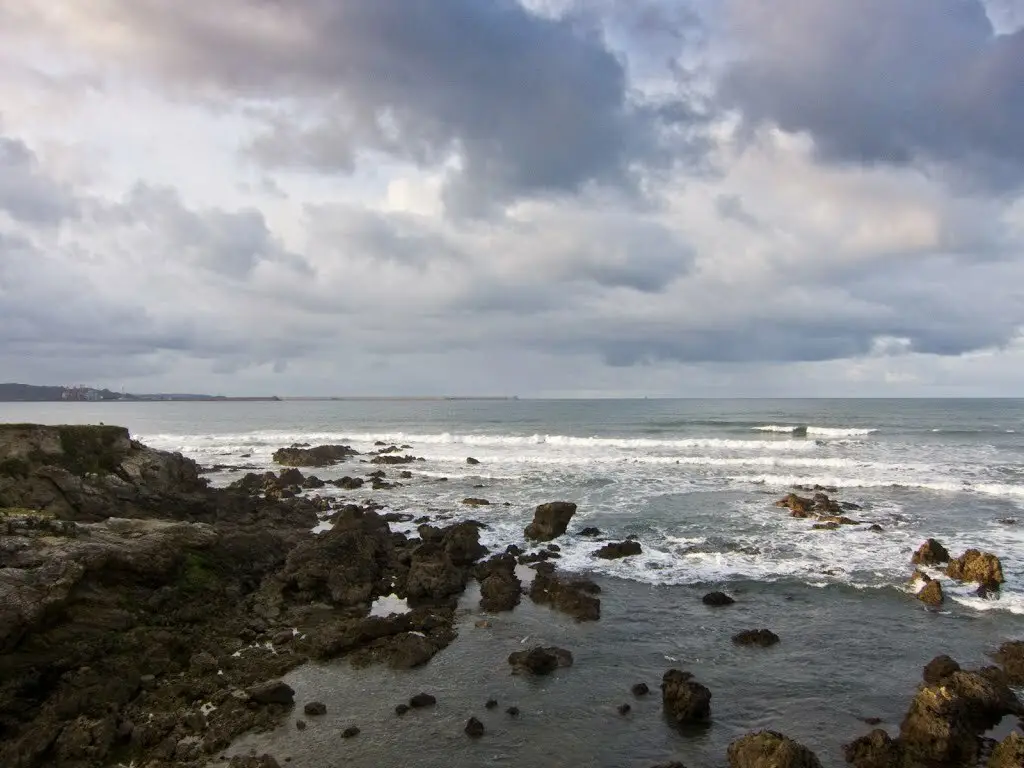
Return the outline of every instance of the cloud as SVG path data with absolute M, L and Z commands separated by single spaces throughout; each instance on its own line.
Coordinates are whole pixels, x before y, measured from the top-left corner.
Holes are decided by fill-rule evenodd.
M 730 0 L 731 29 L 743 53 L 723 76 L 718 93 L 723 104 L 738 110 L 747 126 L 775 125 L 787 131 L 810 133 L 821 157 L 830 161 L 938 166 L 956 183 L 1018 186 L 1024 182 L 1024 64 L 1024 30 L 997 34 L 980 0 L 823 0 L 811 3 L 793 0 Z
M 24 141 L 0 135 L 0 210 L 16 220 L 32 224 L 54 224 L 66 217 L 76 215 L 77 205 L 72 193 L 46 174 L 37 156 Z

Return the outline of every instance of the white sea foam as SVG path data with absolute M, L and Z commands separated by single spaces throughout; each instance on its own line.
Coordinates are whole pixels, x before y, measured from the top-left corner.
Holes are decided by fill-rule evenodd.
M 752 428 L 756 431 L 773 433 L 792 434 L 806 429 L 806 434 L 821 437 L 834 438 L 866 436 L 879 431 L 875 428 L 835 428 L 812 426 L 769 424 Z

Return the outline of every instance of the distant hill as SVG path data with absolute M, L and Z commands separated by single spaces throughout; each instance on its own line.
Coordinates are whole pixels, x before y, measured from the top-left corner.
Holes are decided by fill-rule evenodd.
M 38 386 L 14 383 L 0 384 L 0 401 L 7 402 L 44 402 L 68 400 L 84 400 L 88 399 L 96 401 L 118 399 L 121 395 L 107 390 L 99 390 L 83 388 L 70 388 L 58 386 Z

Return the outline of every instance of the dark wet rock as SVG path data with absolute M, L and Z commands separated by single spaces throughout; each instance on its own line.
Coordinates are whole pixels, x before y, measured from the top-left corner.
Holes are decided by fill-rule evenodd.
M 467 457 L 466 461 L 467 465 L 479 465 L 480 461 L 472 457 Z
M 276 704 L 291 706 L 294 702 L 294 690 L 282 681 L 278 680 L 256 685 L 249 689 L 248 694 L 250 700 L 262 705 Z
M 1001 518 L 996 520 L 998 524 L 1010 526 L 1015 525 L 1019 522 L 1016 518 Z
M 872 716 L 862 717 L 859 719 L 866 724 L 874 726 L 882 723 L 883 722 L 882 718 Z
M 633 685 L 631 689 L 634 696 L 639 697 L 648 695 L 650 691 L 649 686 L 645 683 L 641 682 Z
M 947 574 L 952 578 L 962 581 L 976 582 L 995 591 L 1004 582 L 1004 578 L 1000 560 L 997 556 L 974 549 L 970 549 L 958 558 L 951 560 L 947 568 Z
M 413 708 L 424 708 L 436 705 L 436 699 L 433 695 L 425 693 L 421 693 L 412 697 L 409 702 L 409 706 Z
M 512 544 L 507 546 L 505 552 L 510 555 L 517 558 L 522 555 L 523 555 L 524 551 L 516 545 Z
M 410 705 L 406 704 L 400 704 L 395 707 L 395 711 L 398 716 L 402 716 L 407 713 L 411 709 Z
M 363 478 L 355 477 L 345 476 L 332 482 L 333 485 L 343 490 L 356 490 L 363 487 L 365 482 Z
M 438 602 L 459 594 L 464 590 L 468 577 L 468 570 L 455 564 L 442 542 L 424 542 L 413 550 L 405 588 L 406 595 L 410 601 L 417 602 L 431 601 Z
M 580 621 L 594 621 L 600 619 L 600 599 L 594 596 L 600 592 L 600 587 L 591 580 L 583 578 L 574 578 L 562 579 L 554 572 L 553 565 L 537 565 L 537 574 L 530 587 L 530 597 L 536 603 L 549 606 Z
M 392 512 L 393 513 L 386 513 L 381 517 L 385 522 L 392 523 L 401 523 L 412 522 L 414 518 L 413 514 Z
M 993 657 L 998 662 L 1011 684 L 1017 686 L 1024 686 L 1024 641 L 1017 640 L 1003 643 Z
M 539 505 L 535 511 L 533 520 L 525 529 L 525 536 L 530 539 L 544 541 L 549 541 L 565 533 L 570 522 L 577 509 L 577 504 L 569 502 L 558 501 Z
M 917 594 L 917 598 L 926 604 L 933 607 L 939 606 L 943 603 L 944 599 L 941 583 L 937 580 L 933 580 L 925 584 L 924 588 Z
M 765 730 L 747 735 L 731 743 L 727 751 L 730 768 L 822 768 L 818 759 L 812 751 L 799 743 L 777 732 Z
M 403 456 L 382 454 L 374 456 L 370 461 L 371 464 L 384 465 L 397 465 L 408 464 L 423 460 L 411 455 L 405 455 Z
M 258 756 L 238 756 L 232 757 L 228 763 L 228 768 L 281 768 L 280 764 L 275 758 L 268 754 Z
M 755 630 L 748 630 L 738 633 L 732 637 L 732 643 L 739 645 L 751 646 L 754 645 L 766 648 L 774 645 L 780 642 L 780 638 L 774 633 L 766 629 L 759 629 Z
M 928 538 L 913 555 L 911 560 L 912 564 L 929 566 L 932 565 L 937 565 L 949 562 L 950 558 L 949 552 L 940 542 L 932 538 Z
M 520 709 L 515 706 L 511 706 L 506 709 L 506 713 L 511 717 L 518 717 L 520 714 Z
M 670 761 L 672 762 L 658 763 L 650 768 L 687 768 L 682 762 L 676 761 Z
M 559 668 L 573 666 L 573 657 L 571 652 L 557 647 L 544 647 L 538 646 L 527 650 L 514 652 L 508 656 L 508 662 L 511 666 L 513 675 L 525 672 L 536 675 L 547 675 Z
M 497 708 L 499 704 L 497 700 L 493 699 L 489 699 L 485 704 L 485 708 L 489 710 Z
M 411 471 L 407 470 L 403 470 L 399 472 L 399 479 L 412 479 L 413 475 Z
M 469 497 L 462 500 L 462 504 L 469 506 L 477 507 L 482 506 L 488 506 L 492 503 L 488 500 L 483 498 Z
M 642 553 L 642 548 L 639 542 L 626 540 L 622 542 L 606 544 L 595 552 L 593 556 L 603 559 L 618 559 L 630 556 L 638 555 Z
M 722 607 L 734 604 L 735 600 L 730 596 L 722 592 L 716 592 L 718 591 L 705 594 L 702 599 L 703 604 L 712 607 Z
M 348 653 L 354 666 L 364 666 L 374 663 L 384 663 L 394 669 L 410 669 L 425 664 L 454 639 L 455 632 L 452 626 L 454 614 L 450 607 L 418 608 L 408 613 L 381 617 L 372 616 L 360 619 L 343 619 L 324 623 L 309 629 L 304 643 L 313 659 L 326 660 Z
M 987 763 L 987 768 L 1021 768 L 1024 764 L 1024 736 L 1017 732 L 1011 732 L 994 749 Z
M 308 716 L 321 716 L 326 714 L 327 710 L 326 705 L 321 702 L 309 702 L 304 707 L 304 714 Z
M 300 719 L 295 722 L 295 726 L 297 730 L 302 731 L 306 730 L 308 724 L 303 720 Z
M 358 736 L 361 732 L 360 728 L 355 726 L 350 726 L 343 730 L 341 735 L 343 739 L 350 739 Z
M 522 565 L 530 565 L 547 561 L 561 558 L 561 554 L 545 549 L 530 553 L 522 554 L 517 558 L 517 562 Z
M 944 679 L 961 670 L 960 665 L 953 659 L 947 655 L 939 655 L 925 665 L 922 676 L 925 684 L 930 685 L 935 685 L 939 683 Z
M 577 535 L 581 536 L 590 537 L 596 537 L 602 535 L 600 529 L 593 527 L 586 527 L 578 531 Z
M 557 553 L 561 552 L 561 548 L 559 545 L 552 543 L 549 544 L 544 548 L 551 552 Z
M 513 571 L 495 571 L 481 582 L 480 586 L 481 594 L 480 607 L 486 612 L 496 612 L 513 610 L 521 601 L 522 586 L 520 581 Z
M 709 689 L 694 680 L 691 673 L 676 669 L 672 669 L 665 673 L 661 686 L 663 707 L 666 714 L 676 725 L 683 725 L 689 723 L 707 721 L 710 717 L 710 704 L 712 695 Z
M 840 526 L 840 524 L 836 522 L 826 522 L 822 523 L 816 523 L 811 526 L 813 530 L 837 530 Z
M 874 532 L 884 532 L 884 528 L 880 525 L 876 524 L 872 524 L 868 529 L 869 531 Z
M 478 738 L 483 736 L 485 732 L 485 728 L 482 722 L 475 717 L 470 717 L 464 728 L 465 733 L 472 738 Z
M 630 704 L 625 703 L 618 706 L 617 709 L 618 713 L 623 716 L 627 715 L 631 712 L 632 708 Z
M 359 453 L 349 446 L 341 445 L 322 445 L 311 448 L 291 447 L 278 449 L 273 455 L 273 459 L 276 463 L 292 467 L 322 467 L 334 465 Z

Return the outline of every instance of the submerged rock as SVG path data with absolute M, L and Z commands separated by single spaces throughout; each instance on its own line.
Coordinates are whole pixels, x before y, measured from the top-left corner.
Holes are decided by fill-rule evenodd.
M 929 566 L 942 564 L 950 562 L 950 556 L 947 549 L 936 539 L 928 538 L 913 555 L 911 560 L 912 564 Z
M 774 633 L 766 629 L 759 629 L 755 630 L 748 630 L 738 633 L 732 637 L 733 644 L 749 646 L 754 645 L 761 647 L 770 647 L 780 642 L 780 638 Z
M 467 735 L 473 738 L 478 738 L 483 736 L 485 732 L 485 728 L 482 722 L 475 717 L 470 717 L 465 726 L 464 731 Z
M 722 607 L 734 604 L 735 600 L 728 595 L 722 592 L 712 592 L 703 596 L 702 601 L 704 605 L 712 607 Z
M 413 696 L 409 701 L 409 706 L 414 709 L 419 708 L 424 708 L 436 705 L 436 697 L 430 694 L 424 693 L 420 693 Z
M 650 691 L 649 686 L 645 683 L 641 682 L 633 685 L 631 689 L 634 696 L 639 697 L 648 695 Z
M 308 716 L 322 716 L 326 714 L 327 710 L 325 703 L 320 702 L 309 702 L 304 707 L 304 714 Z
M 341 445 L 321 445 L 309 448 L 295 446 L 279 449 L 273 453 L 273 459 L 276 463 L 292 467 L 322 467 L 334 465 L 345 459 L 359 454 L 349 446 Z
M 544 541 L 549 541 L 565 533 L 569 523 L 577 510 L 577 504 L 569 502 L 557 501 L 539 505 L 536 509 L 533 520 L 524 530 L 525 535 L 528 539 Z
M 998 589 L 1004 580 L 1000 559 L 991 553 L 982 552 L 976 549 L 970 549 L 959 557 L 950 561 L 947 567 L 947 575 L 957 580 L 976 582 L 992 590 Z
M 547 605 L 580 621 L 593 621 L 600 619 L 600 599 L 594 596 L 601 591 L 599 586 L 591 580 L 582 578 L 561 579 L 555 574 L 553 565 L 537 565 L 537 574 L 530 588 L 530 597 L 535 603 Z
M 508 656 L 508 662 L 512 667 L 513 674 L 526 672 L 536 675 L 547 675 L 559 668 L 573 666 L 573 658 L 572 653 L 562 648 L 537 646 L 529 650 L 514 652 Z
M 691 673 L 675 669 L 671 669 L 664 674 L 661 686 L 663 707 L 666 714 L 676 725 L 683 725 L 689 723 L 707 721 L 710 717 L 710 704 L 712 695 L 709 689 L 694 680 Z
M 603 559 L 618 559 L 626 557 L 638 555 L 642 553 L 642 547 L 640 543 L 636 541 L 629 540 L 624 542 L 610 543 L 605 545 L 593 553 L 595 557 Z
M 730 744 L 727 751 L 730 768 L 822 768 L 821 763 L 813 752 L 806 747 L 780 733 L 766 730 L 746 735 Z

